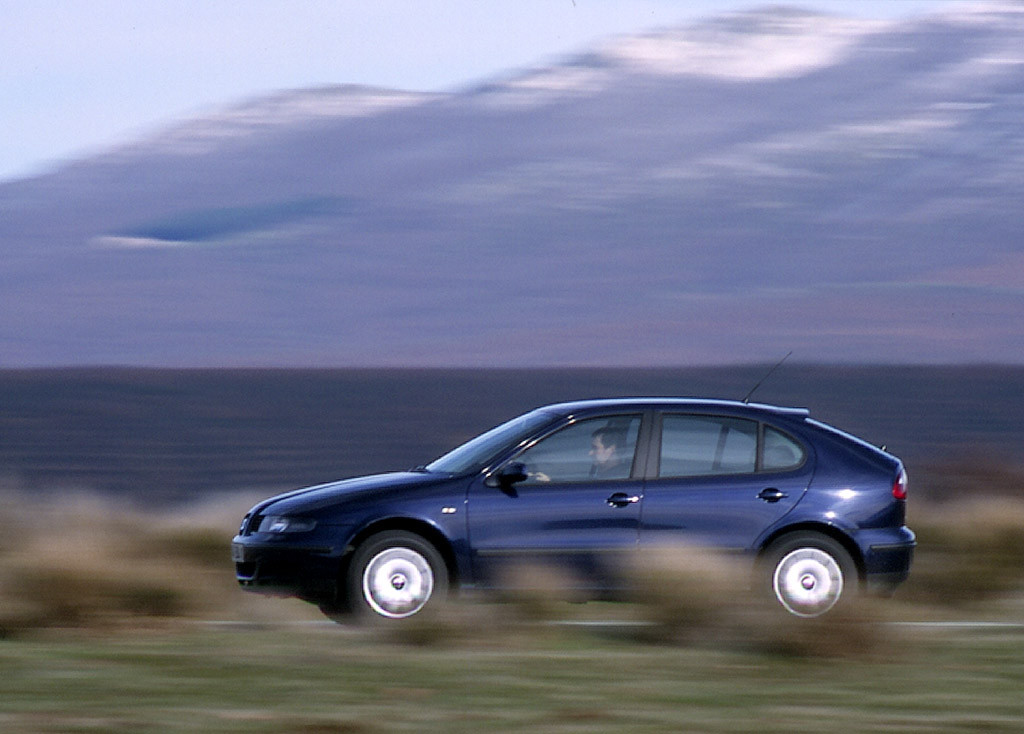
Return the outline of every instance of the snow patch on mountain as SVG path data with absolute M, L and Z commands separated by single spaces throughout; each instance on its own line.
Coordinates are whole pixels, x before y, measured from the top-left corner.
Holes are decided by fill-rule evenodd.
M 420 104 L 444 95 L 343 85 L 332 87 L 283 92 L 254 100 L 197 118 L 159 134 L 144 144 L 165 153 L 185 155 L 208 152 L 225 142 L 247 138 L 274 128 L 287 128 L 327 121 L 366 117 Z
M 598 51 L 606 59 L 637 72 L 661 75 L 689 75 L 724 80 L 746 81 L 798 77 L 839 62 L 855 44 L 869 34 L 883 31 L 891 26 L 891 22 L 842 18 L 801 12 L 782 12 L 776 11 L 738 14 L 699 26 L 619 39 Z

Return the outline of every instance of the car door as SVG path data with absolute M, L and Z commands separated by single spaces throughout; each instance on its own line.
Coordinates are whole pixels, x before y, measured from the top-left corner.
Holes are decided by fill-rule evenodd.
M 779 430 L 750 419 L 732 416 L 666 413 L 661 415 L 652 440 L 649 479 L 645 487 L 640 543 L 647 546 L 685 541 L 730 550 L 746 550 L 753 547 L 765 531 L 791 510 L 801 498 L 809 484 L 813 467 L 811 454 L 798 441 Z
M 625 552 L 635 549 L 638 542 L 644 468 L 637 463 L 637 449 L 641 436 L 641 413 L 604 415 L 572 421 L 527 447 L 503 465 L 516 466 L 525 478 L 513 483 L 500 483 L 495 479 L 501 468 L 488 479 L 481 477 L 470 488 L 468 504 L 468 531 L 475 579 L 482 585 L 499 585 L 512 566 L 552 563 L 570 571 L 581 586 L 604 585 Z

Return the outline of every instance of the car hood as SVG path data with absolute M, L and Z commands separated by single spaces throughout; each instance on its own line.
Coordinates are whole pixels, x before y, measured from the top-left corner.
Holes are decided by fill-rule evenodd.
M 261 503 L 254 510 L 262 515 L 285 515 L 296 514 L 307 515 L 343 503 L 348 504 L 362 500 L 376 502 L 390 494 L 434 486 L 448 480 L 450 476 L 419 472 L 395 472 L 358 477 L 296 490 L 273 497 Z

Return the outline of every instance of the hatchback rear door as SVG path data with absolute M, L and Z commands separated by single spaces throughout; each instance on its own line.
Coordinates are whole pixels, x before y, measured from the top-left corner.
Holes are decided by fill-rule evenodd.
M 640 532 L 640 544 L 644 546 L 684 542 L 732 550 L 751 549 L 767 529 L 793 509 L 808 487 L 813 471 L 813 455 L 799 441 L 781 431 L 758 421 L 734 416 L 666 412 L 656 419 L 651 445 Z

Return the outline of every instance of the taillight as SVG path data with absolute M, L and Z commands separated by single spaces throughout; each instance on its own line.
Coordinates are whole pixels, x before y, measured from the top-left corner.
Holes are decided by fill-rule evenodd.
M 895 481 L 892 488 L 892 496 L 898 500 L 905 500 L 907 497 L 907 485 L 908 481 L 906 472 L 904 468 L 898 476 Z

